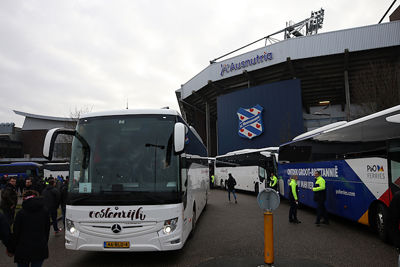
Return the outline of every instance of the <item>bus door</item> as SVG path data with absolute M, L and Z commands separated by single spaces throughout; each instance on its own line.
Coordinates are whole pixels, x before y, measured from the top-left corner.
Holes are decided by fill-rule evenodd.
M 264 188 L 267 188 L 268 186 L 268 174 L 266 170 L 263 166 L 258 166 L 258 175 L 259 183 L 260 185 L 264 185 Z M 262 190 L 262 186 L 261 188 L 258 189 L 261 190 Z
M 400 190 L 400 140 L 391 140 L 389 141 L 388 154 L 389 184 L 390 190 L 392 194 L 391 193 L 390 200 L 391 200 L 393 196 L 396 192 Z

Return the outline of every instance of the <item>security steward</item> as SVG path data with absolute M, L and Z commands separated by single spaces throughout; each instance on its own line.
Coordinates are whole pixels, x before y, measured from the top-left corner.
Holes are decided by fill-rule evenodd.
M 211 188 L 214 188 L 214 184 L 215 176 L 213 175 L 211 175 Z
M 326 184 L 324 179 L 321 175 L 320 171 L 315 171 L 314 175 L 316 179 L 315 184 L 312 190 L 313 190 L 314 194 L 314 200 L 317 204 L 317 216 L 315 224 L 319 226 L 321 222 L 321 216 L 323 219 L 322 224 L 329 224 L 329 222 L 325 205 L 326 197 Z
M 289 185 L 290 188 L 289 193 L 289 200 L 290 204 L 289 215 L 289 222 L 292 223 L 298 224 L 302 222 L 297 219 L 298 195 L 298 190 L 297 181 L 298 177 L 295 175 L 290 177 L 292 178 L 291 179 Z
M 276 192 L 277 190 L 277 177 L 273 174 L 275 173 L 271 173 L 269 187 L 275 190 Z

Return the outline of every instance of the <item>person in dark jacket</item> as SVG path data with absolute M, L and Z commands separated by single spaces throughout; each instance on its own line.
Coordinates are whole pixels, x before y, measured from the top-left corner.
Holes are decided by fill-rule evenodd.
M 69 176 L 66 176 L 66 180 L 64 181 L 62 186 L 61 187 L 61 205 L 63 220 L 64 230 L 65 228 L 65 222 L 66 208 L 66 204 L 67 200 L 68 192 Z
M 25 186 L 23 190 L 23 192 L 30 190 L 34 190 L 32 182 L 32 180 L 30 177 L 26 179 L 25 182 Z
M 7 219 L 10 226 L 11 226 L 14 220 L 15 213 L 15 209 L 17 204 L 18 198 L 16 188 L 16 178 L 14 177 L 10 177 L 8 182 L 5 188 L 2 190 L 1 195 L 1 202 L 0 207 L 2 210 Z
M 10 228 L 8 222 L 8 220 L 4 214 L 3 214 L 0 209 L 0 239 L 7 248 L 10 238 Z
M 23 197 L 22 209 L 17 214 L 15 220 L 10 244 L 7 248 L 9 255 L 14 255 L 14 262 L 17 262 L 18 267 L 27 266 L 38 267 L 42 266 L 44 260 L 48 258 L 49 254 L 48 247 L 48 243 L 50 226 L 50 222 L 47 209 L 46 209 L 43 198 L 38 197 L 38 192 L 31 190 L 24 192 Z
M 0 188 L 2 191 L 3 187 L 4 189 L 7 183 L 7 175 L 2 175 L 4 176 L 0 176 Z
M 60 204 L 60 193 L 56 188 L 56 184 L 54 178 L 49 178 L 48 182 L 48 186 L 42 191 L 42 195 L 44 199 L 45 204 L 47 208 L 52 221 L 53 228 L 55 233 L 59 233 L 62 229 L 58 228 L 57 215 L 57 210 Z
M 229 173 L 229 177 L 227 181 L 228 193 L 228 199 L 230 203 L 230 194 L 232 193 L 234 197 L 235 201 L 236 204 L 237 202 L 237 198 L 235 193 L 235 189 L 234 188 L 236 184 L 236 180 L 234 178 L 231 174 L 232 173 Z

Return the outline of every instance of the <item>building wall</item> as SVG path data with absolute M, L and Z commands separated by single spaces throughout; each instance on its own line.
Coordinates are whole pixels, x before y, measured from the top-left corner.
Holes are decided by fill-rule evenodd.
M 221 96 L 217 97 L 218 129 L 218 154 L 224 154 L 231 151 L 250 148 L 259 148 L 273 146 L 277 146 L 290 140 L 294 137 L 304 132 L 304 128 L 301 95 L 301 89 L 300 80 L 293 79 L 281 82 L 273 83 L 249 88 Z M 239 136 L 238 131 L 239 125 L 237 112 L 239 108 L 243 108 L 247 109 L 256 106 L 257 104 L 263 107 L 262 117 L 264 129 L 262 134 L 251 139 L 244 138 Z
M 23 157 L 22 150 L 22 142 L 15 141 L 11 140 L 8 138 L 0 138 L 0 158 L 16 158 Z
M 23 150 L 23 154 L 32 158 L 38 158 L 43 157 L 43 153 L 42 155 L 44 141 L 47 131 L 48 130 L 23 130 L 22 133 Z

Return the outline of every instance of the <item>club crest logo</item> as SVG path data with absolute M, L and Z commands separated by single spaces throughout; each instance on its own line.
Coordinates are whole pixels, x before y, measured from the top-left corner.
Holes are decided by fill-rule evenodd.
M 238 133 L 240 137 L 251 139 L 262 134 L 263 130 L 262 116 L 262 112 L 263 108 L 259 105 L 255 105 L 257 106 L 247 109 L 241 108 L 240 107 L 237 113 L 239 121 L 239 126 Z

